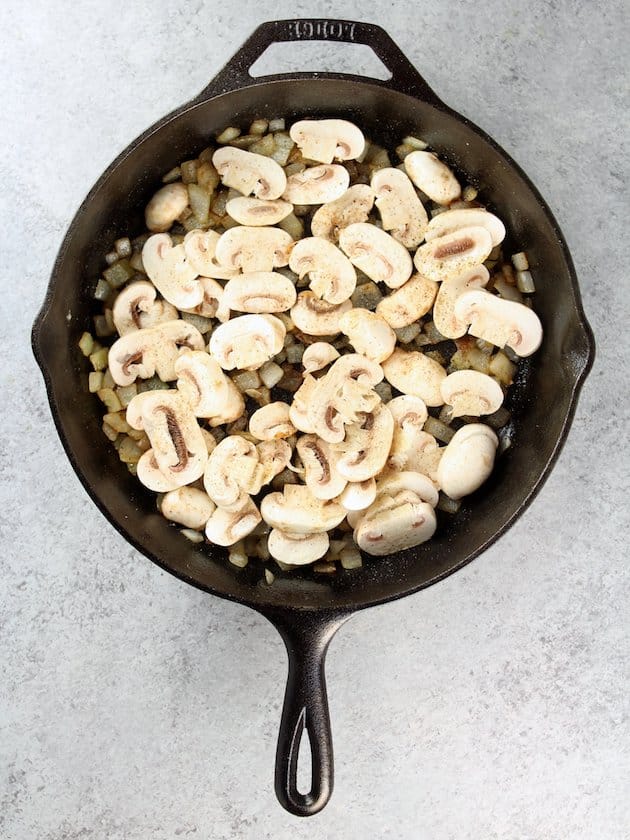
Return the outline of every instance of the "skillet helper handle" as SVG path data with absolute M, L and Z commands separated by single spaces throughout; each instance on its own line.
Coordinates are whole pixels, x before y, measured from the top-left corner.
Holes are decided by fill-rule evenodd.
M 268 77 L 253 78 L 250 74 L 250 68 L 272 44 L 283 42 L 318 41 L 368 45 L 392 74 L 389 81 L 371 80 L 376 84 L 411 95 L 438 106 L 443 105 L 440 100 L 385 30 L 376 24 L 354 21 L 318 18 L 314 19 L 291 19 L 266 22 L 260 25 L 196 99 L 201 101 L 215 95 L 250 85 L 253 81 L 264 82 Z M 343 73 L 304 73 L 286 74 L 290 78 L 311 78 L 344 77 Z M 350 78 L 366 80 L 362 77 L 355 76 Z

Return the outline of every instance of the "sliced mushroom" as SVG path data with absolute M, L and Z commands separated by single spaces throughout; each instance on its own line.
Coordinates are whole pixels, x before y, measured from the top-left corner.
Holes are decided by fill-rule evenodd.
M 293 212 L 293 205 L 280 199 L 268 200 L 240 196 L 229 200 L 226 204 L 226 210 L 229 216 L 242 225 L 251 226 L 261 226 L 274 225 L 283 220 Z
M 282 350 L 286 329 L 282 321 L 272 315 L 259 315 L 251 314 L 237 317 L 217 327 L 212 334 L 209 347 L 211 355 L 216 359 L 224 370 L 238 369 L 243 370 L 256 370 Z
M 345 488 L 347 480 L 337 472 L 334 454 L 329 444 L 314 434 L 306 434 L 299 438 L 296 447 L 305 469 L 304 479 L 307 486 L 316 498 L 325 500 L 337 497 Z
M 439 289 L 438 284 L 426 278 L 420 274 L 415 274 L 400 287 L 386 296 L 377 304 L 376 313 L 384 319 L 392 328 L 397 329 L 410 325 L 430 311 Z
M 529 356 L 539 348 L 542 340 L 542 325 L 536 313 L 523 304 L 513 301 L 505 300 L 482 289 L 465 292 L 459 296 L 454 305 L 454 316 L 470 325 L 469 333 L 499 347 L 508 346 L 521 357 Z
M 110 372 L 117 385 L 124 386 L 132 384 L 139 377 L 145 379 L 157 374 L 162 381 L 167 382 L 177 378 L 174 366 L 182 346 L 199 351 L 205 347 L 203 336 L 193 325 L 179 319 L 128 333 L 115 341 L 108 353 L 108 363 Z
M 227 547 L 233 545 L 252 532 L 261 521 L 260 513 L 251 498 L 247 497 L 240 508 L 232 510 L 217 507 L 207 523 L 205 530 L 207 539 L 214 544 Z
M 423 431 L 416 434 L 413 447 L 408 448 L 406 455 L 402 454 L 398 464 L 394 465 L 396 469 L 406 469 L 421 473 L 429 477 L 437 487 L 437 472 L 445 447 L 440 447 L 436 439 L 429 433 Z
M 147 205 L 145 212 L 145 220 L 147 228 L 153 232 L 167 232 L 173 224 L 188 206 L 189 200 L 187 186 L 180 182 L 176 182 L 162 187 L 156 192 Z
M 304 352 L 302 359 L 302 363 L 304 371 L 304 375 L 318 371 L 322 369 L 340 357 L 339 352 L 330 344 L 326 342 L 315 342 L 307 347 Z
M 242 394 L 230 378 L 226 376 L 218 362 L 204 351 L 182 353 L 175 362 L 175 371 L 178 377 L 177 386 L 178 390 L 190 403 L 196 416 L 208 419 L 213 426 L 235 421 L 244 412 L 245 406 Z
M 220 306 L 223 295 L 223 286 L 212 278 L 200 276 L 198 279 L 202 286 L 203 290 L 203 300 L 198 306 L 185 309 L 181 311 L 199 315 L 203 317 L 210 318 L 215 317 Z
M 266 441 L 291 437 L 296 431 L 289 418 L 289 405 L 283 402 L 272 402 L 257 410 L 250 416 L 249 427 L 250 433 L 259 440 Z
M 426 502 L 416 501 L 405 501 L 373 512 L 369 517 L 365 515 L 360 518 L 354 532 L 354 540 L 362 550 L 371 555 L 382 556 L 419 545 L 432 537 L 436 529 L 437 521 L 433 507 Z
M 349 174 L 347 169 L 339 164 L 313 166 L 289 176 L 282 198 L 292 204 L 307 205 L 322 204 L 336 200 L 349 188 Z
M 420 397 L 428 407 L 438 406 L 443 404 L 440 388 L 441 382 L 447 375 L 445 369 L 438 363 L 422 353 L 415 351 L 407 351 L 397 348 L 391 356 L 383 362 L 382 368 L 387 381 L 404 394 Z
M 396 342 L 396 335 L 387 322 L 380 315 L 363 308 L 353 308 L 344 314 L 339 321 L 341 331 L 347 336 L 355 351 L 378 363 L 382 362 L 390 356 L 394 350 Z
M 142 255 L 143 264 L 148 277 L 165 299 L 179 309 L 194 307 L 200 304 L 203 299 L 203 288 L 197 278 L 199 273 L 188 263 L 183 243 L 173 247 L 170 235 L 161 232 L 150 237 L 143 246 Z
M 504 397 L 502 388 L 496 380 L 486 374 L 473 370 L 462 370 L 449 374 L 441 383 L 441 393 L 444 403 L 452 407 L 452 417 L 469 416 L 478 416 L 493 413 L 499 409 L 503 402 Z
M 181 487 L 166 493 L 161 504 L 160 511 L 167 519 L 195 530 L 202 530 L 217 507 L 204 491 L 191 487 Z
M 274 528 L 270 532 L 268 538 L 268 549 L 272 557 L 284 564 L 292 566 L 309 565 L 325 555 L 329 547 L 329 538 L 327 533 L 303 534 L 294 534 Z
M 290 311 L 290 317 L 297 328 L 302 332 L 308 335 L 322 335 L 331 336 L 340 332 L 339 322 L 342 315 L 352 309 L 351 301 L 347 300 L 339 304 L 332 304 L 319 298 L 312 291 L 305 291 L 298 294 L 296 302 Z
M 455 302 L 464 292 L 474 289 L 485 287 L 489 279 L 489 272 L 483 265 L 479 265 L 441 283 L 438 290 L 433 309 L 433 319 L 435 326 L 440 333 L 447 338 L 453 339 L 462 337 L 468 331 L 468 323 L 456 317 L 454 311 Z
M 433 201 L 442 205 L 446 205 L 459 198 L 461 194 L 460 184 L 446 164 L 439 160 L 435 154 L 425 151 L 413 151 L 404 158 L 404 165 L 407 173 L 415 185 L 419 189 Z
M 439 214 L 432 218 L 425 233 L 425 238 L 427 242 L 439 237 L 454 233 L 463 228 L 472 227 L 484 227 L 491 236 L 491 243 L 493 248 L 500 244 L 505 237 L 506 230 L 504 224 L 497 216 L 482 208 L 471 208 L 450 210 Z
M 284 470 L 290 462 L 292 454 L 292 448 L 288 441 L 283 439 L 275 439 L 273 440 L 265 440 L 255 446 L 257 450 L 262 469 L 260 473 L 260 488 L 270 482 L 273 478 Z
M 317 297 L 333 304 L 339 304 L 349 299 L 354 291 L 356 284 L 356 272 L 350 260 L 332 243 L 325 239 L 317 237 L 308 237 L 297 242 L 293 248 L 289 260 L 289 268 L 298 275 L 300 279 L 306 275 L 310 275 L 310 287 Z
M 304 381 L 298 390 L 294 394 L 293 401 L 290 407 L 289 416 L 291 422 L 295 428 L 307 433 L 313 433 L 314 430 L 308 416 L 309 408 L 319 381 L 305 371 Z
M 468 424 L 457 431 L 444 450 L 437 472 L 438 483 L 443 492 L 452 499 L 456 500 L 476 491 L 492 472 L 498 441 L 497 436 L 491 428 L 483 424 Z
M 121 336 L 139 329 L 150 327 L 168 321 L 178 319 L 177 309 L 165 300 L 156 301 L 157 292 L 153 284 L 147 281 L 135 281 L 123 289 L 118 295 L 112 307 L 112 316 L 117 332 Z
M 346 426 L 344 440 L 334 446 L 337 472 L 348 481 L 357 482 L 365 481 L 379 474 L 386 464 L 392 441 L 394 422 L 392 415 L 385 405 L 379 404 L 372 411 L 359 415 L 358 422 Z
M 231 310 L 255 314 L 284 312 L 294 305 L 297 297 L 295 287 L 289 278 L 275 272 L 260 271 L 245 273 L 229 280 L 223 290 L 219 306 L 216 314 L 220 321 L 227 321 Z
M 349 511 L 362 511 L 368 508 L 374 501 L 376 497 L 376 482 L 375 478 L 370 478 L 365 481 L 359 482 L 348 482 L 345 488 L 338 498 L 339 502 Z
M 212 230 L 205 231 L 195 229 L 187 233 L 184 239 L 183 245 L 188 263 L 200 276 L 200 281 L 204 278 L 223 279 L 228 280 L 239 273 L 238 268 L 220 264 L 216 257 L 217 244 L 221 238 L 220 234 Z
M 428 222 L 428 216 L 408 176 L 399 169 L 387 167 L 374 172 L 371 181 L 371 185 L 376 197 L 375 203 L 380 213 L 383 229 L 387 231 L 406 248 L 415 249 L 424 238 Z
M 414 259 L 414 263 L 418 271 L 429 279 L 438 282 L 447 281 L 483 263 L 488 257 L 492 249 L 492 237 L 484 227 L 475 226 L 460 229 L 454 233 L 441 236 L 426 243 L 417 250 Z
M 222 234 L 216 246 L 215 256 L 219 263 L 234 269 L 239 268 L 244 272 L 271 272 L 274 268 L 288 265 L 290 251 L 294 243 L 292 237 L 282 229 L 271 227 L 255 227 L 235 226 Z
M 394 420 L 394 431 L 387 464 L 393 469 L 401 470 L 406 468 L 411 455 L 417 447 L 418 442 L 424 434 L 423 427 L 428 416 L 428 412 L 424 401 L 417 396 L 405 395 L 392 399 L 386 404 Z
M 227 510 L 237 510 L 242 506 L 247 496 L 259 492 L 261 485 L 261 467 L 259 454 L 255 445 L 239 435 L 230 435 L 219 442 L 208 458 L 204 474 L 204 486 L 208 495 L 216 505 Z
M 264 520 L 273 527 L 294 534 L 303 534 L 324 533 L 338 526 L 346 515 L 346 510 L 338 502 L 330 500 L 322 500 L 315 497 L 308 487 L 304 485 L 292 485 L 286 484 L 282 493 L 278 492 L 267 494 L 261 502 L 261 513 Z
M 365 139 L 360 129 L 349 121 L 338 119 L 326 119 L 322 120 L 302 120 L 293 124 L 290 130 L 290 136 L 300 149 L 304 158 L 330 165 L 334 159 L 343 160 L 355 159 L 361 156 L 365 146 Z
M 351 262 L 375 282 L 383 282 L 391 288 L 397 288 L 407 281 L 411 275 L 413 266 L 410 254 L 407 249 L 386 232 L 369 223 L 354 223 L 343 229 L 339 236 L 340 247 L 347 255 Z
M 220 176 L 223 184 L 237 190 L 245 196 L 252 194 L 258 199 L 273 200 L 280 198 L 285 190 L 287 181 L 286 176 L 281 166 L 271 158 L 229 146 L 224 146 L 216 151 L 213 156 L 212 162 Z
M 432 481 L 424 474 L 410 470 L 391 472 L 377 480 L 377 495 L 384 494 L 396 498 L 401 491 L 411 491 L 422 501 L 436 508 L 439 498 L 438 492 Z
M 357 184 L 350 187 L 337 199 L 326 203 L 316 210 L 311 220 L 311 231 L 314 236 L 337 242 L 342 229 L 354 223 L 366 222 L 373 205 L 375 196 L 371 187 L 364 184 Z
M 158 493 L 164 493 L 176 489 L 180 486 L 178 482 L 172 479 L 161 471 L 157 463 L 153 449 L 148 449 L 141 456 L 137 464 L 137 476 L 140 482 L 151 491 Z

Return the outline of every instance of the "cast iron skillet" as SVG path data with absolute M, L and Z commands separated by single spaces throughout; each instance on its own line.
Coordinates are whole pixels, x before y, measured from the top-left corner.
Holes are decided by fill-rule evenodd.
M 519 167 L 481 130 L 443 104 L 383 30 L 372 24 L 333 20 L 289 20 L 263 23 L 201 94 L 148 129 L 115 160 L 93 187 L 73 220 L 57 257 L 44 303 L 33 329 L 33 348 L 45 380 L 54 420 L 67 454 L 84 487 L 105 516 L 136 549 L 179 578 L 210 593 L 248 605 L 270 620 L 282 635 L 288 652 L 289 670 L 276 759 L 275 785 L 280 804 L 296 815 L 312 815 L 324 807 L 333 789 L 333 758 L 324 673 L 325 654 L 333 634 L 354 611 L 411 594 L 460 569 L 492 544 L 525 510 L 553 466 L 567 434 L 581 386 L 593 362 L 594 342 L 583 312 L 573 265 L 564 239 L 547 205 Z M 323 579 L 308 575 L 278 576 L 271 587 L 261 581 L 260 571 L 251 566 L 240 571 L 225 563 L 226 550 L 190 544 L 155 511 L 154 498 L 131 477 L 102 437 L 97 401 L 87 391 L 87 367 L 77 351 L 77 341 L 93 313 L 91 282 L 102 269 L 101 259 L 116 236 L 139 233 L 143 228 L 142 211 L 164 172 L 180 161 L 197 154 L 220 128 L 234 124 L 248 125 L 255 117 L 302 117 L 306 115 L 338 116 L 353 120 L 371 137 L 391 147 L 405 134 L 417 132 L 480 189 L 482 198 L 501 216 L 511 234 L 508 249 L 527 250 L 537 285 L 535 305 L 544 327 L 544 344 L 519 378 L 512 403 L 515 443 L 498 462 L 492 477 L 428 543 L 393 556 L 368 560 L 363 569 Z M 387 83 L 345 74 L 301 73 L 252 78 L 247 70 L 273 42 L 302 40 L 340 41 L 368 44 L 392 73 Z M 304 729 L 311 741 L 312 785 L 309 793 L 298 792 L 296 781 L 298 751 Z

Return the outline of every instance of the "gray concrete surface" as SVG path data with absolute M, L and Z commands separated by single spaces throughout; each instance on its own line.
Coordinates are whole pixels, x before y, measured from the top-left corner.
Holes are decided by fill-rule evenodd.
M 1 6 L 3 113 L 0 164 L 2 215 L 1 375 L 3 400 L 1 555 L 0 837 L 7 840 L 164 840 L 190 836 L 215 840 L 402 838 L 406 840 L 619 840 L 629 837 L 628 668 L 628 256 L 628 78 L 623 57 L 629 32 L 625 4 L 531 0 L 378 4 L 366 2 L 241 2 L 35 2 Z M 87 498 L 63 454 L 29 347 L 29 331 L 64 231 L 87 190 L 114 156 L 147 125 L 200 90 L 257 24 L 267 18 L 318 14 L 381 21 L 446 102 L 479 123 L 521 163 L 550 203 L 570 242 L 599 353 L 559 464 L 526 516 L 494 547 L 462 572 L 417 596 L 358 615 L 338 633 L 327 665 L 337 761 L 336 794 L 326 811 L 306 822 L 279 809 L 272 791 L 272 768 L 285 672 L 285 653 L 272 627 L 246 609 L 205 596 L 157 569 L 118 537 Z M 369 72 L 367 56 L 323 46 L 307 53 L 311 68 Z M 273 58 L 275 69 L 298 69 L 307 56 L 295 48 Z

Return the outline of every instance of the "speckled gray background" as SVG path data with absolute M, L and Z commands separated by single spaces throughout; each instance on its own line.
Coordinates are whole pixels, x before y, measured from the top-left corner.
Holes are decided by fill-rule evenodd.
M 211 840 L 402 838 L 406 840 L 620 840 L 629 836 L 628 669 L 628 455 L 628 317 L 628 80 L 623 59 L 630 31 L 623 1 L 601 3 L 530 0 L 411 3 L 327 2 L 85 2 L 61 2 L 2 3 L 3 110 L 0 164 L 2 220 L 2 500 L 0 738 L 0 838 L 8 840 L 165 840 L 188 835 Z M 259 22 L 272 17 L 335 15 L 381 21 L 444 100 L 488 130 L 527 170 L 556 214 L 572 248 L 587 311 L 598 340 L 598 356 L 560 462 L 526 516 L 495 546 L 462 572 L 417 596 L 360 614 L 341 630 L 329 654 L 328 672 L 337 764 L 335 796 L 325 812 L 306 822 L 282 812 L 272 794 L 272 769 L 286 665 L 281 640 L 265 621 L 244 608 L 205 596 L 157 569 L 125 543 L 90 503 L 61 451 L 29 345 L 29 334 L 61 238 L 82 197 L 111 159 L 142 129 L 201 89 Z M 307 68 L 370 72 L 366 51 L 311 46 L 265 61 L 265 70 Z

